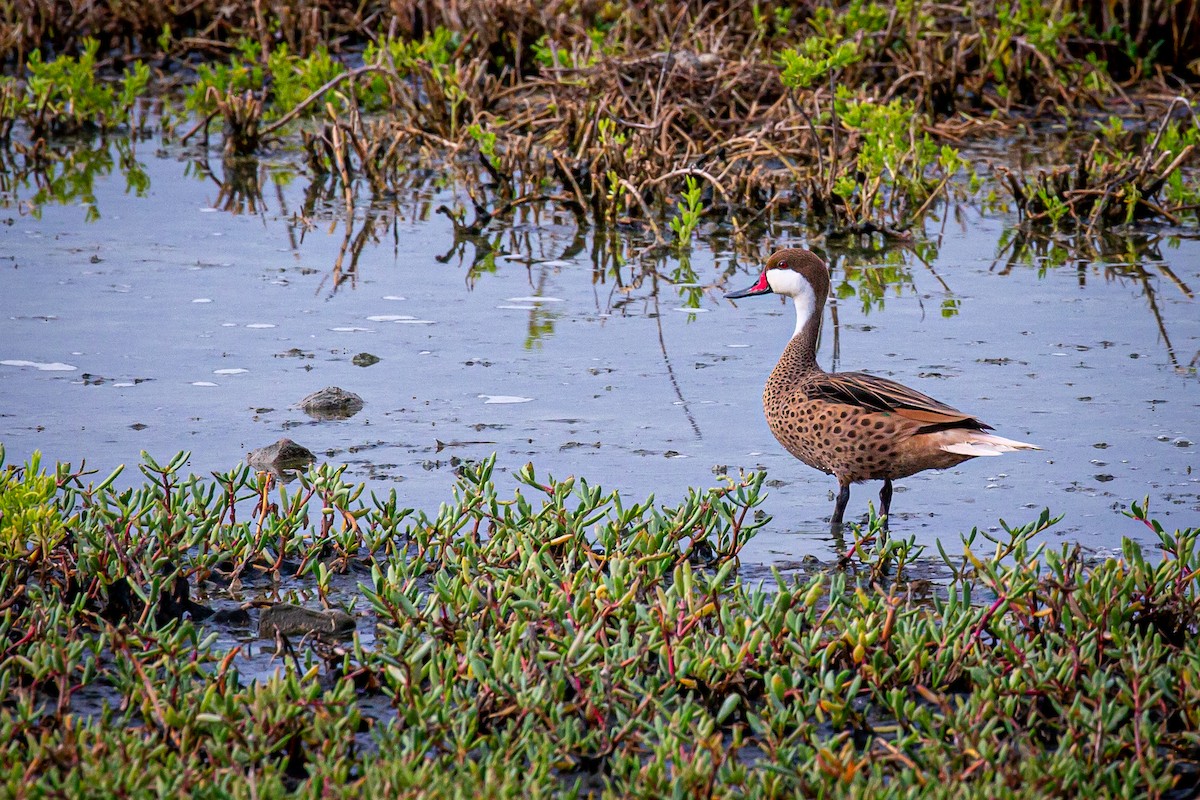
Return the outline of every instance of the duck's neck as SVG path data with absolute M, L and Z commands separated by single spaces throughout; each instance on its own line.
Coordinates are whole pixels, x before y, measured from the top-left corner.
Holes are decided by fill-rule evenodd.
M 817 362 L 816 355 L 822 320 L 823 298 L 818 298 L 810 292 L 794 297 L 797 317 L 796 329 L 771 375 L 771 381 L 789 385 L 809 374 L 822 371 Z
M 794 298 L 797 319 L 794 334 L 785 351 L 793 356 L 802 371 L 819 370 L 816 355 L 822 321 L 824 298 L 818 298 L 812 291 Z

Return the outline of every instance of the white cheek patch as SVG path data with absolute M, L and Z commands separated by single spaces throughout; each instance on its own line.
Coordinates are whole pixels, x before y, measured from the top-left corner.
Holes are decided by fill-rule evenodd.
M 806 280 L 798 273 L 789 269 L 770 269 L 766 274 L 768 283 L 773 291 L 777 294 L 794 297 L 798 296 L 806 287 L 811 294 L 811 288 Z
M 815 293 L 810 283 L 798 273 L 792 270 L 783 269 L 768 270 L 767 277 L 768 283 L 776 294 L 792 297 L 795 305 L 797 318 L 795 331 L 793 335 L 798 335 L 817 310 Z

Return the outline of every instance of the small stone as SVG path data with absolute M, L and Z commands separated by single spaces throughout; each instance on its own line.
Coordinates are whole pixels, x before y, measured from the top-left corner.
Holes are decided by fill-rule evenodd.
M 380 358 L 372 354 L 366 352 L 362 352 L 353 357 L 352 362 L 355 366 L 364 367 L 369 367 L 379 362 Z

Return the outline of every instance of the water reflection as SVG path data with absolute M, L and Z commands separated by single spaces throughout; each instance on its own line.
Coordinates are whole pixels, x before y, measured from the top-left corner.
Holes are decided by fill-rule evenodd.
M 1200 517 L 1195 467 L 1194 392 L 1200 341 L 1195 307 L 1197 244 L 1156 230 L 1113 231 L 1089 238 L 1023 236 L 972 210 L 927 241 L 828 241 L 799 224 L 764 219 L 752 227 L 707 221 L 689 253 L 654 250 L 651 236 L 635 227 L 581 228 L 569 210 L 523 207 L 479 233 L 457 229 L 434 210 L 461 201 L 453 176 L 415 168 L 395 178 L 393 195 L 325 175 L 307 176 L 289 157 L 210 164 L 183 149 L 143 159 L 134 145 L 97 140 L 90 152 L 62 150 L 48 173 L 16 149 L 0 154 L 0 204 L 13 209 L 4 261 L 47 268 L 0 270 L 5 350 L 0 355 L 0 439 L 16 455 L 37 448 L 63 456 L 134 461 L 143 447 L 158 456 L 188 447 L 200 472 L 224 468 L 297 425 L 317 457 L 348 463 L 352 478 L 403 487 L 415 504 L 438 503 L 449 489 L 435 449 L 473 460 L 498 451 L 502 468 L 532 460 L 557 474 L 576 473 L 639 498 L 653 492 L 665 500 L 710 480 L 713 463 L 770 470 L 772 529 L 762 547 L 837 554 L 846 544 L 792 534 L 829 515 L 827 482 L 780 450 L 763 424 L 758 394 L 792 327 L 790 303 L 736 309 L 721 299 L 722 289 L 752 280 L 773 248 L 792 243 L 818 245 L 832 266 L 835 291 L 821 353 L 823 365 L 896 377 L 1051 448 L 1045 462 L 976 463 L 956 474 L 910 479 L 914 501 L 896 518 L 899 529 L 943 538 L 1045 505 L 1068 514 L 1066 534 L 1108 536 L 1129 532 L 1113 509 L 1151 492 L 1176 524 Z M 363 414 L 338 423 L 310 423 L 285 408 L 298 396 L 331 383 L 355 389 L 367 401 Z M 80 257 L 80 217 L 103 223 L 84 229 L 103 264 Z M 75 364 L 75 373 L 40 372 L 2 362 Z M 351 359 L 365 350 L 380 356 L 381 366 L 363 371 Z M 230 364 L 251 369 L 235 378 L 208 379 Z M 162 408 L 182 411 L 148 427 L 143 425 Z M 129 376 L 130 380 L 80 380 L 80 375 Z M 156 201 L 140 200 L 152 179 Z M 279 270 L 280 251 L 297 266 Z M 449 324 L 399 324 L 400 318 Z
M 222 169 L 219 173 L 211 167 L 205 151 L 201 158 L 194 160 L 190 165 L 191 170 L 196 176 L 210 181 L 218 187 L 218 194 L 212 208 L 236 215 L 245 214 L 256 215 L 267 212 L 261 188 L 261 174 L 266 169 L 257 158 L 226 156 L 222 159 Z M 277 187 L 280 182 L 275 180 Z
M 699 283 L 697 273 L 691 263 L 691 255 L 688 251 L 679 254 L 676 265 L 669 273 L 669 281 L 674 284 L 683 309 L 699 309 L 701 301 L 704 297 L 709 287 Z M 693 320 L 695 315 L 689 315 L 689 321 Z
M 706 296 L 736 270 L 738 253 L 755 265 L 785 236 L 783 227 L 762 223 L 757 238 L 717 231 L 709 238 L 713 248 L 733 247 L 725 272 L 706 281 L 693 265 L 691 253 L 652 253 L 645 232 L 613 226 L 590 233 L 578 224 L 562 224 L 573 233 L 560 252 L 533 254 L 548 210 L 526 206 L 516 209 L 517 219 L 490 232 L 461 222 L 462 215 L 443 204 L 435 209 L 456 221 L 449 247 L 436 261 L 465 267 L 463 278 L 468 289 L 501 268 L 497 261 L 570 262 L 587 252 L 594 287 L 609 286 L 607 296 L 596 292 L 596 310 L 600 315 L 660 314 L 659 291 L 666 285 L 676 294 L 682 311 L 701 310 Z M 330 296 L 347 287 L 356 288 L 363 252 L 395 235 L 398 222 L 428 220 L 438 197 L 473 180 L 472 165 L 455 165 L 448 173 L 419 167 L 398 171 L 383 194 L 348 177 L 318 170 L 304 185 L 302 203 L 291 211 L 288 186 L 298 178 L 294 164 L 268 164 L 255 157 L 224 157 L 218 170 L 209 165 L 206 149 L 187 164 L 185 172 L 214 183 L 218 191 L 211 207 L 231 214 L 266 215 L 271 209 L 264 199 L 264 184 L 270 183 L 279 215 L 288 219 L 289 248 L 298 255 L 311 232 L 340 230 L 338 250 L 316 290 Z M 1034 267 L 1040 277 L 1053 269 L 1074 268 L 1080 289 L 1093 277 L 1136 287 L 1153 318 L 1170 364 L 1180 374 L 1196 375 L 1200 353 L 1176 348 L 1171 313 L 1164 308 L 1163 290 L 1188 301 L 1195 300 L 1194 289 L 1167 264 L 1162 247 L 1178 248 L 1180 239 L 1154 230 L 1136 229 L 1038 235 L 1013 226 L 1001 233 L 992 270 L 1006 276 L 1019 267 Z M 124 178 L 126 192 L 142 198 L 150 188 L 150 175 L 137 154 L 138 138 L 126 136 L 75 140 L 54 145 L 14 143 L 0 149 L 0 207 L 13 207 L 38 219 L 45 204 L 82 205 L 89 223 L 102 219 L 94 185 L 116 172 Z M 882 312 L 888 299 L 912 295 L 927 312 L 913 272 L 917 264 L 936 282 L 937 313 L 947 318 L 961 313 L 961 297 L 936 267 L 939 237 L 879 247 L 855 239 L 826 244 L 834 282 L 831 304 L 834 364 L 840 355 L 839 302 L 854 301 L 863 315 Z M 554 333 L 557 312 L 536 303 L 530 308 L 525 348 L 534 348 Z M 957 205 L 949 211 L 962 226 L 970 225 Z M 530 272 L 529 286 L 537 288 L 546 280 Z
M 39 220 L 45 205 L 82 205 L 86 210 L 86 220 L 93 223 L 101 218 L 101 211 L 96 200 L 95 183 L 106 178 L 117 168 L 125 181 L 125 192 L 140 197 L 146 196 L 150 186 L 150 180 L 145 164 L 138 160 L 136 149 L 137 140 L 130 136 L 89 142 L 66 142 L 50 145 L 41 139 L 30 145 L 11 143 L 0 147 L 0 208 L 14 208 Z
M 536 269 L 537 277 L 533 283 L 535 296 L 531 298 L 520 298 L 517 302 L 526 301 L 530 303 L 529 310 L 528 332 L 524 344 L 524 349 L 529 350 L 540 347 L 543 339 L 553 334 L 556 319 L 560 316 L 559 312 L 553 310 L 550 304 L 544 298 L 548 280 L 553 269 L 543 264 Z
M 873 311 L 882 311 L 888 294 L 898 296 L 905 292 L 915 293 L 915 286 L 912 274 L 903 251 L 896 250 L 880 254 L 883 262 L 854 264 L 848 257 L 839 256 L 832 259 L 830 265 L 834 281 L 831 292 L 840 302 L 857 298 L 863 314 L 868 315 Z
M 1200 360 L 1200 351 L 1179 353 L 1173 343 L 1169 313 L 1164 313 L 1164 306 L 1169 307 L 1171 299 L 1195 300 L 1194 290 L 1167 262 L 1162 253 L 1162 245 L 1177 250 L 1181 238 L 1144 230 L 1108 231 L 1093 235 L 1050 234 L 1036 237 L 1016 228 L 1008 228 L 1001 236 L 993 271 L 1001 275 L 1011 275 L 1018 267 L 1034 267 L 1041 278 L 1050 270 L 1074 268 L 1078 288 L 1086 289 L 1090 277 L 1137 288 L 1153 318 L 1169 362 L 1178 374 L 1196 375 Z M 1159 288 L 1162 284 L 1173 297 L 1164 298 Z M 1193 315 L 1195 310 L 1189 309 L 1186 313 Z

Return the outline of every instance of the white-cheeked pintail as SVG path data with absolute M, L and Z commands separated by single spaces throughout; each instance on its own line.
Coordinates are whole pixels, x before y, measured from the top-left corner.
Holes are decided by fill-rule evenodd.
M 754 286 L 724 295 L 733 299 L 773 293 L 793 298 L 797 316 L 795 332 L 766 383 L 763 394 L 764 411 L 770 430 L 787 451 L 809 466 L 836 477 L 840 488 L 831 522 L 835 529 L 841 526 L 852 483 L 882 479 L 879 515 L 888 516 L 894 481 L 928 469 L 944 469 L 978 456 L 993 456 L 1016 450 L 1038 450 L 1037 446 L 988 433 L 992 426 L 894 381 L 858 372 L 827 373 L 817 364 L 816 353 L 824 307 L 831 283 L 827 265 L 809 250 L 794 248 L 774 252 Z

